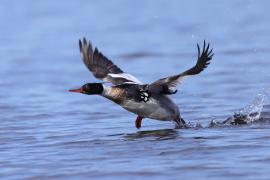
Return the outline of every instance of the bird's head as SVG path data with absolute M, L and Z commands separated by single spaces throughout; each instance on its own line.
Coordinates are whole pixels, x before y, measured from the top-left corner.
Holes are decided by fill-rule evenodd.
M 101 94 L 103 92 L 104 88 L 102 84 L 100 83 L 88 83 L 86 84 L 81 87 L 77 89 L 72 89 L 68 91 L 73 92 L 80 93 L 90 95 L 97 94 Z

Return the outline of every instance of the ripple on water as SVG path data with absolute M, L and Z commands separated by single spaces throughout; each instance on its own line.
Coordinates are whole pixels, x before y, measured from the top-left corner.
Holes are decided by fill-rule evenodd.
M 11 1 L 0 1 L 0 17 L 2 25 L 0 47 L 1 55 L 0 78 L 0 179 L 178 179 L 269 179 L 270 125 L 269 85 L 270 75 L 265 67 L 269 67 L 269 50 L 266 37 L 270 37 L 269 8 L 269 1 L 249 1 L 245 2 L 234 0 L 215 2 L 206 1 L 201 2 L 185 1 L 129 1 L 121 2 L 99 1 L 83 2 L 45 1 L 26 3 L 20 0 L 10 5 Z M 77 44 L 78 37 L 87 36 L 108 58 L 112 60 L 125 71 L 137 76 L 144 82 L 151 82 L 157 79 L 181 72 L 195 64 L 196 56 L 196 43 L 202 43 L 204 38 L 214 47 L 215 55 L 209 67 L 199 75 L 184 81 L 177 94 L 172 97 L 179 107 L 183 118 L 190 123 L 190 129 L 174 129 L 173 123 L 145 119 L 140 130 L 134 128 L 135 116 L 101 97 L 67 93 L 68 89 L 79 86 L 87 82 L 98 82 L 86 69 L 81 61 Z M 243 120 L 249 120 L 247 124 L 238 125 L 230 123 L 208 128 L 209 123 L 212 119 L 223 122 L 230 117 L 234 118 L 234 112 L 242 113 Z M 257 94 L 261 91 L 265 92 L 265 98 Z

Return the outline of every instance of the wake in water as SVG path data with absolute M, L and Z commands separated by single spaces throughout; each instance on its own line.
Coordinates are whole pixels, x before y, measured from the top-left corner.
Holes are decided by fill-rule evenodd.
M 220 127 L 224 127 L 240 125 L 246 125 L 256 123 L 261 123 L 270 122 L 270 111 L 265 113 L 267 117 L 261 117 L 264 106 L 265 100 L 270 91 L 269 92 L 265 90 L 263 92 L 258 94 L 255 98 L 250 104 L 236 112 L 235 113 L 224 120 L 217 120 L 215 119 L 211 121 L 207 127 L 209 128 Z M 189 123 L 187 128 L 204 128 L 201 123 L 193 124 Z

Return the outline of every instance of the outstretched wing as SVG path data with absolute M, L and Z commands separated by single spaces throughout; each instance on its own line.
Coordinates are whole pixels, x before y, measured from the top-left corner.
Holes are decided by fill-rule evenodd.
M 113 84 L 117 85 L 125 83 L 132 83 L 141 84 L 141 83 L 138 79 L 133 76 L 129 74 L 125 73 L 110 60 L 106 57 L 96 48 L 94 50 L 90 41 L 87 41 L 84 37 L 83 41 L 79 40 L 79 43 L 80 53 L 84 63 L 88 69 L 92 72 L 95 77 L 104 81 L 113 83 Z
M 210 64 L 210 60 L 211 60 L 214 54 L 212 49 L 209 50 L 209 42 L 206 46 L 206 42 L 204 40 L 204 43 L 202 53 L 198 44 L 197 45 L 198 53 L 198 57 L 196 65 L 188 70 L 176 75 L 160 79 L 149 85 L 148 86 L 148 91 L 153 93 L 168 94 L 173 94 L 177 92 L 177 86 L 181 83 L 183 79 L 191 75 L 195 75 L 200 73 L 201 72 Z

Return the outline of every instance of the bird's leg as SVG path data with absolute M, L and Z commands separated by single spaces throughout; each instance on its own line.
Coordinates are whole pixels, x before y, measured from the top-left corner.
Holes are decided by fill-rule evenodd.
M 175 128 L 178 129 L 183 128 L 187 128 L 188 127 L 186 123 L 183 118 L 180 117 L 174 120 L 176 124 Z
M 186 124 L 185 120 L 182 118 L 180 118 L 180 121 L 183 123 L 181 124 Z
M 143 117 L 139 116 L 137 116 L 135 123 L 136 128 L 139 129 L 141 126 L 141 124 Z

